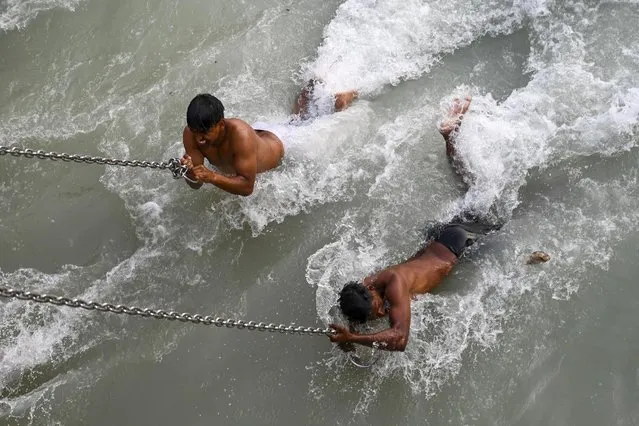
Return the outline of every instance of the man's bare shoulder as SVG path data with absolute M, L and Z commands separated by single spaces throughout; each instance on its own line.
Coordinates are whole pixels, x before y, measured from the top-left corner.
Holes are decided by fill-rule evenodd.
M 240 119 L 232 118 L 234 119 L 227 119 L 226 124 L 231 132 L 231 141 L 233 145 L 237 147 L 242 146 L 246 146 L 247 143 L 254 143 L 257 138 L 259 137 L 253 128 L 246 122 Z
M 257 140 L 259 137 L 255 132 L 253 128 L 244 121 L 240 119 L 226 119 L 225 122 L 229 133 L 228 142 L 231 149 L 235 155 L 243 155 L 253 153 L 257 148 Z
M 364 284 L 371 284 L 379 289 L 386 288 L 389 284 L 397 282 L 397 273 L 396 269 L 398 265 L 397 265 L 384 269 L 372 275 L 368 278 L 364 280 Z
M 401 268 L 389 268 L 389 270 L 383 272 L 383 282 L 385 283 L 384 294 L 385 299 L 389 301 L 391 305 L 399 303 L 403 303 L 407 299 L 410 292 L 410 284 L 402 272 Z
M 236 135 L 245 137 L 251 135 L 255 135 L 255 132 L 252 126 L 245 121 L 237 118 L 230 119 L 226 119 L 225 121 L 227 125 Z

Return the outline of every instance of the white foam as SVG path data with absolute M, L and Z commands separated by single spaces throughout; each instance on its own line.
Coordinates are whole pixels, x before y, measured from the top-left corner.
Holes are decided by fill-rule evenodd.
M 367 109 L 364 102 L 347 111 L 333 116 L 324 116 L 305 126 L 290 126 L 288 134 L 293 140 L 289 141 L 285 164 L 277 169 L 259 176 L 254 193 L 248 198 L 227 197 L 220 203 L 226 219 L 231 226 L 241 228 L 245 223 L 250 225 L 254 235 L 260 234 L 269 223 L 275 222 L 280 223 L 287 217 L 306 211 L 313 206 L 335 201 L 352 199 L 355 193 L 355 185 L 370 174 L 358 167 L 359 159 L 366 150 L 369 124 L 365 118 Z
M 65 352 L 67 345 L 71 345 L 77 336 L 76 324 L 77 314 L 69 310 L 60 311 L 37 304 L 31 304 L 19 301 L 6 303 L 0 311 L 0 319 L 6 334 L 2 340 L 1 351 L 2 359 L 0 363 L 0 387 L 5 388 L 9 383 L 17 380 L 25 371 L 38 365 L 58 360 L 61 353 Z M 0 273 L 0 281 L 4 287 L 13 288 L 17 282 L 23 288 L 28 288 L 33 291 L 45 293 L 57 287 L 59 283 L 67 280 L 78 268 L 68 267 L 65 272 L 49 275 L 32 270 L 19 270 L 10 274 Z M 61 343 L 66 339 L 65 344 Z
M 426 96 L 422 107 L 397 111 L 391 122 L 375 122 L 373 107 L 363 100 L 341 114 L 324 117 L 294 132 L 303 142 L 288 154 L 285 166 L 260 176 L 254 196 L 243 198 L 212 192 L 195 194 L 158 172 L 108 168 L 101 182 L 123 199 L 143 248 L 120 264 L 107 267 L 106 279 L 102 267 L 83 267 L 75 278 L 65 271 L 51 275 L 22 270 L 0 276 L 3 286 L 19 282 L 29 289 L 52 291 L 78 283 L 77 295 L 99 299 L 117 293 L 120 302 L 175 300 L 182 289 L 155 283 L 150 277 L 175 278 L 171 273 L 183 247 L 202 254 L 230 227 L 249 226 L 257 237 L 272 225 L 332 201 L 357 201 L 335 228 L 340 236 L 308 258 L 306 280 L 317 289 L 317 314 L 325 321 L 342 285 L 411 254 L 421 240 L 414 229 L 428 219 L 445 219 L 467 207 L 485 211 L 496 202 L 500 213 L 510 218 L 522 202 L 520 194 L 531 172 L 584 155 L 614 156 L 636 147 L 637 139 L 629 136 L 636 130 L 639 99 L 636 68 L 604 77 L 589 65 L 587 54 L 600 47 L 587 45 L 584 31 L 597 24 L 590 9 L 577 15 L 547 1 L 449 3 L 348 0 L 340 6 L 307 73 L 324 78 L 327 91 L 357 88 L 364 94 L 377 94 L 387 85 L 424 75 L 442 56 L 487 34 L 506 34 L 530 21 L 533 45 L 528 67 L 533 71 L 531 82 L 500 103 L 480 87 L 472 89 L 475 96 L 459 135 L 459 151 L 477 178 L 466 197 L 457 199 L 448 176 L 436 168 L 418 172 L 408 167 L 423 146 L 428 164 L 445 163 L 441 148 L 430 150 L 424 123 L 435 123 L 438 114 Z M 537 210 L 509 223 L 493 241 L 495 246 L 481 247 L 471 266 L 460 268 L 469 285 L 461 291 L 425 297 L 414 303 L 411 342 L 405 354 L 384 357 L 363 382 L 358 410 L 365 411 L 389 376 L 404 377 L 408 389 L 430 397 L 457 375 L 470 346 L 498 346 L 504 318 L 517 314 L 510 309 L 523 293 L 548 294 L 558 299 L 569 298 L 587 283 L 588 268 L 606 268 L 625 229 L 636 229 L 638 211 L 636 174 L 614 179 L 578 176 L 574 184 L 581 197 L 549 198 Z M 184 60 L 151 85 L 132 95 L 111 88 L 105 98 L 91 100 L 90 114 L 75 114 L 53 102 L 43 102 L 42 110 L 18 111 L 0 126 L 0 140 L 36 138 L 44 141 L 74 137 L 102 126 L 108 128 L 99 148 L 111 156 L 157 160 L 182 154 L 179 133 L 163 134 L 168 89 L 192 91 L 191 72 L 224 51 L 222 43 L 193 49 Z M 2 305 L 1 320 L 16 316 L 15 336 L 1 343 L 0 387 L 29 369 L 70 357 L 86 339 L 86 316 L 69 311 L 52 311 L 11 303 Z M 269 95 L 255 69 L 245 69 L 219 80 L 220 95 L 235 111 L 256 115 L 261 105 L 253 101 Z M 530 247 L 549 247 L 554 268 L 525 268 L 519 260 Z M 113 82 L 132 70 L 119 68 L 135 56 L 125 51 L 114 56 L 104 72 Z M 74 78 L 71 72 L 46 85 L 44 93 L 55 95 Z M 47 312 L 52 321 L 42 328 L 31 326 L 29 313 Z M 634 43 L 619 47 L 627 58 L 639 58 Z M 344 359 L 337 352 L 327 360 L 326 366 L 342 368 Z M 185 212 L 197 214 L 198 225 L 185 227 Z M 151 281 L 147 289 L 123 284 Z M 2 195 L 20 197 L 2 184 Z M 282 111 L 277 111 L 264 119 L 282 119 Z M 160 342 L 154 355 L 161 358 L 163 348 Z M 462 86 L 451 97 L 471 89 Z M 260 25 L 270 24 L 271 14 Z M 89 289 L 79 285 L 89 280 Z
M 624 237 L 624 229 L 634 229 L 639 222 L 635 169 L 616 179 L 574 176 L 574 185 L 570 192 L 543 199 L 540 204 L 505 226 L 492 240 L 493 248 L 479 247 L 471 265 L 462 268 L 466 284 L 461 292 L 424 296 L 412 305 L 411 341 L 405 353 L 385 358 L 373 369 L 374 375 L 360 384 L 365 390 L 357 408 L 366 411 L 384 377 L 402 375 L 413 392 L 431 396 L 458 374 L 465 354 L 471 346 L 490 347 L 498 346 L 503 320 L 518 313 L 509 309 L 525 292 L 567 300 L 587 282 L 589 268 L 607 269 L 616 244 Z M 453 98 L 472 92 L 475 96 L 457 137 L 457 151 L 474 178 L 467 194 L 458 200 L 450 200 L 429 212 L 434 207 L 425 203 L 424 221 L 430 215 L 444 220 L 470 208 L 480 213 L 495 213 L 508 220 L 522 202 L 520 193 L 532 171 L 549 169 L 564 161 L 594 154 L 605 157 L 616 156 L 637 147 L 636 129 L 639 121 L 637 82 L 629 77 L 627 70 L 611 74 L 606 78 L 587 62 L 589 51 L 601 48 L 584 42 L 584 32 L 607 30 L 593 27 L 597 9 L 581 8 L 579 16 L 556 9 L 549 14 L 536 3 L 522 2 L 518 5 L 532 14 L 535 43 L 539 42 L 540 50 L 533 49 L 529 64 L 534 73 L 526 86 L 516 90 L 502 103 L 478 88 L 459 87 L 454 93 L 442 100 L 442 115 Z M 396 122 L 385 127 L 388 164 L 368 192 L 386 204 L 373 210 L 363 208 L 351 211 L 343 223 L 341 236 L 308 258 L 307 279 L 317 290 L 317 311 L 325 321 L 341 287 L 347 280 L 357 279 L 396 260 L 399 256 L 394 251 L 407 256 L 406 236 L 397 233 L 392 240 L 384 237 L 394 232 L 396 217 L 422 214 L 399 189 L 412 185 L 400 169 L 411 161 L 406 153 L 414 134 L 405 127 L 415 128 L 415 117 L 424 117 L 419 122 L 428 122 L 428 108 L 400 113 Z M 552 255 L 552 267 L 530 268 L 523 264 L 522 257 L 536 248 L 546 248 Z M 330 364 L 331 368 L 342 365 L 344 358 L 337 351 Z M 323 367 L 317 367 L 318 374 L 327 374 Z M 369 87 L 380 87 L 381 78 Z
M 12 386 L 21 382 L 23 376 L 31 371 L 44 365 L 54 368 L 75 354 L 94 346 L 102 339 L 109 336 L 111 332 L 108 327 L 94 327 L 103 318 L 95 317 L 83 310 L 56 307 L 49 305 L 14 300 L 3 304 L 0 313 L 0 321 L 3 325 L 3 335 L 0 341 L 0 354 L 2 358 L 0 365 L 0 387 Z M 128 289 L 121 284 L 136 278 L 145 265 L 153 265 L 154 260 L 161 264 L 160 254 L 153 250 L 140 249 L 127 259 L 115 265 L 103 275 L 102 270 L 109 265 L 98 263 L 84 267 L 69 265 L 63 266 L 61 272 L 54 274 L 47 274 L 31 269 L 19 269 L 10 273 L 0 272 L 0 285 L 7 288 L 17 288 L 44 294 L 58 295 L 92 301 L 118 300 L 124 302 L 128 299 L 128 304 L 137 304 L 137 289 Z M 142 297 L 148 303 L 147 296 L 152 293 L 155 285 L 149 282 Z M 171 292 L 162 290 L 163 295 Z M 120 336 L 125 331 L 119 330 Z M 157 269 L 157 265 L 149 267 Z
M 23 28 L 40 13 L 49 10 L 57 8 L 61 8 L 74 11 L 84 0 L 5 0 L 0 6 L 0 30 L 7 31 Z
M 631 88 L 624 93 L 612 82 L 605 82 L 595 78 L 588 72 L 577 66 L 553 66 L 538 72 L 526 88 L 516 91 L 503 103 L 499 105 L 488 95 L 475 97 L 472 103 L 471 110 L 466 116 L 457 139 L 457 150 L 475 180 L 468 193 L 461 208 L 472 209 L 486 214 L 498 199 L 507 215 L 517 206 L 517 192 L 524 182 L 528 171 L 535 167 L 546 167 L 550 161 L 556 161 L 576 155 L 590 155 L 596 153 L 608 155 L 628 150 L 636 145 L 636 141 L 621 136 L 632 132 L 636 125 L 639 112 L 637 89 Z
M 505 34 L 521 27 L 525 18 L 547 13 L 546 1 L 503 1 L 495 2 L 475 1 L 460 3 L 447 1 L 395 0 L 389 1 L 361 0 L 347 0 L 339 6 L 335 17 L 325 29 L 323 42 L 314 61 L 306 66 L 306 79 L 317 77 L 323 79 L 330 91 L 337 92 L 355 89 L 366 95 L 377 93 L 387 84 L 395 85 L 404 80 L 417 78 L 429 70 L 444 54 L 449 53 L 487 34 Z
M 545 293 L 556 299 L 569 299 L 582 285 L 591 285 L 586 278 L 591 267 L 606 270 L 617 242 L 623 240 L 626 231 L 639 225 L 636 172 L 620 179 L 596 181 L 590 178 L 579 179 L 575 186 L 582 201 L 576 204 L 569 194 L 565 200 L 548 199 L 532 211 L 530 216 L 512 221 L 498 234 L 491 238 L 490 246 L 479 248 L 470 265 L 462 265 L 464 289 L 437 295 L 424 295 L 412 303 L 411 337 L 405 353 L 384 356 L 373 369 L 373 374 L 364 377 L 359 385 L 364 390 L 357 406 L 361 413 L 366 412 L 387 377 L 403 377 L 409 389 L 425 397 L 432 397 L 458 374 L 463 365 L 465 353 L 473 346 L 492 348 L 498 346 L 500 334 L 512 332 L 502 326 L 505 319 L 518 316 L 518 312 L 511 308 L 524 294 L 533 293 L 542 298 Z M 359 229 L 344 233 L 339 241 L 326 246 L 309 258 L 307 280 L 317 286 L 318 314 L 328 322 L 327 312 L 335 302 L 339 288 L 349 279 L 361 279 L 363 275 L 389 262 L 388 248 L 375 243 L 379 230 L 374 227 L 363 235 Z M 314 387 L 330 371 L 339 373 L 349 367 L 343 355 L 336 350 L 329 364 L 315 367 Z M 523 259 L 534 248 L 541 247 L 553 255 L 549 264 L 533 267 L 525 265 Z

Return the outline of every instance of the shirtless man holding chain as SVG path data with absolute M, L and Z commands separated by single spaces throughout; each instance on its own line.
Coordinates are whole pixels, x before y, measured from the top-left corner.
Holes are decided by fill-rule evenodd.
M 230 193 L 245 196 L 250 195 L 253 191 L 257 174 L 274 168 L 278 166 L 284 154 L 284 142 L 286 131 L 286 125 L 256 123 L 252 126 L 238 118 L 224 118 L 224 106 L 217 98 L 209 94 L 199 94 L 190 103 L 187 110 L 187 125 L 183 131 L 183 143 L 186 152 L 180 162 L 188 167 L 187 184 L 194 189 L 198 189 L 206 182 Z M 309 119 L 309 105 L 312 100 L 313 91 L 318 81 L 312 79 L 298 97 L 293 113 L 300 119 Z M 357 96 L 356 91 L 335 94 L 334 99 L 334 111 L 340 111 L 348 107 Z M 211 170 L 204 165 L 205 157 L 218 171 Z
M 339 303 L 341 311 L 351 323 L 361 323 L 389 315 L 390 328 L 377 333 L 365 335 L 352 332 L 346 327 L 334 324 L 330 325 L 337 333 L 328 337 L 331 341 L 339 344 L 342 349 L 350 351 L 353 343 L 369 346 L 375 345 L 382 349 L 393 351 L 404 351 L 409 339 L 411 316 L 411 297 L 429 292 L 441 282 L 451 271 L 466 247 L 474 243 L 478 235 L 500 228 L 497 226 L 487 226 L 477 223 L 453 223 L 439 227 L 434 234 L 434 238 L 427 246 L 403 263 L 392 266 L 364 279 L 362 283 L 354 282 L 347 283 L 340 293 Z M 462 119 L 470 104 L 471 98 L 455 100 L 447 118 L 440 126 L 440 132 L 445 139 L 447 156 L 458 173 L 464 177 L 468 178 L 466 171 L 455 154 L 454 139 Z

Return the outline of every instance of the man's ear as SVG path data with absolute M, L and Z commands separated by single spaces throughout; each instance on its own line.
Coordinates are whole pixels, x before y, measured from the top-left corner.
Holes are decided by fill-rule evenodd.
M 378 317 L 382 317 L 386 315 L 385 306 L 384 302 L 378 305 L 377 312 Z

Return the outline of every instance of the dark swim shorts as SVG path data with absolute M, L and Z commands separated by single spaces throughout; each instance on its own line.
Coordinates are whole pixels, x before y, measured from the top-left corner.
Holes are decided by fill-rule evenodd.
M 480 224 L 480 223 L 453 223 L 441 226 L 429 234 L 435 239 L 433 240 L 440 243 L 445 246 L 459 258 L 463 253 L 465 249 L 475 243 L 479 236 L 488 234 L 490 232 L 499 229 L 500 226 Z

